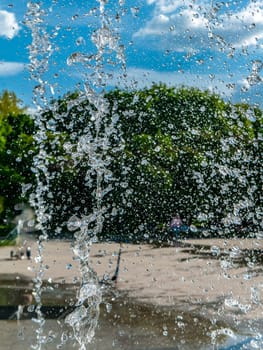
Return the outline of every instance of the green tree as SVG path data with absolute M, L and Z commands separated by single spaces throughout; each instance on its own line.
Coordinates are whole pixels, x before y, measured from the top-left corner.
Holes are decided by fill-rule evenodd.
M 30 169 L 32 165 L 32 159 L 34 151 L 33 140 L 33 132 L 34 128 L 33 123 L 29 115 L 26 114 L 26 108 L 20 106 L 20 102 L 13 92 L 4 91 L 0 96 L 0 225 L 6 225 L 13 219 L 15 212 L 15 205 L 22 200 L 22 183 L 33 183 L 34 179 Z
M 10 133 L 11 129 L 9 125 L 5 122 L 7 117 L 10 115 L 15 115 L 23 113 L 23 109 L 18 106 L 20 102 L 17 98 L 15 94 L 6 90 L 0 95 L 0 151 L 3 151 L 5 147 L 7 134 L 8 135 Z
M 45 171 L 37 173 L 41 184 L 41 193 L 46 205 L 46 214 L 48 219 L 44 226 L 48 231 L 50 235 L 60 235 L 61 231 L 65 234 L 67 231 L 67 222 L 72 215 L 79 216 L 88 215 L 91 213 L 96 201 L 94 195 L 96 184 L 96 165 L 93 167 L 91 163 L 91 158 L 98 161 L 98 167 L 100 162 L 107 162 L 106 158 L 110 157 L 110 150 L 107 154 L 105 147 L 108 142 L 105 130 L 110 128 L 107 118 L 99 125 L 94 117 L 98 109 L 79 93 L 67 94 L 64 98 L 52 102 L 49 110 L 43 112 L 41 118 L 42 124 L 38 129 L 42 136 L 45 131 L 45 135 L 41 141 L 41 146 L 45 155 Z M 100 138 L 100 142 L 96 143 L 96 138 Z
M 172 215 L 178 212 L 187 224 L 207 229 L 210 234 L 232 234 L 237 230 L 245 227 L 254 232 L 259 229 L 262 216 L 262 180 L 260 159 L 262 132 L 262 115 L 261 110 L 247 106 L 228 103 L 213 93 L 192 88 L 184 88 L 176 89 L 160 84 L 147 89 L 132 91 L 113 90 L 104 95 L 103 102 L 103 119 L 98 129 L 96 115 L 100 111 L 81 94 L 72 94 L 54 103 L 51 109 L 45 113 L 47 135 L 48 165 L 52 195 L 46 196 L 54 219 L 52 227 L 59 223 L 65 227 L 68 218 L 73 215 L 89 214 L 94 204 L 93 194 L 96 186 L 95 175 L 91 168 L 89 157 L 97 157 L 99 162 L 107 164 L 109 182 L 113 188 L 104 197 L 105 204 L 110 210 L 105 217 L 104 229 L 101 235 L 114 234 L 140 239 L 152 236 L 168 223 Z M 95 154 L 93 147 L 96 136 L 99 142 Z M 107 186 L 106 176 L 101 187 Z
M 220 97 L 207 91 L 201 91 L 197 89 L 181 88 L 177 90 L 161 85 L 154 85 L 149 89 L 132 92 L 114 91 L 109 94 L 113 106 L 117 104 L 120 117 L 119 127 L 122 131 L 122 136 L 125 140 L 125 168 L 128 170 L 125 175 L 131 197 L 125 201 L 129 204 L 121 218 L 124 227 L 130 232 L 146 232 L 148 227 L 157 227 L 168 222 L 173 213 L 180 213 L 187 223 L 207 228 L 210 233 L 215 229 L 215 234 L 232 234 L 243 225 L 255 232 L 257 226 L 260 222 L 258 213 L 253 225 L 247 226 L 253 212 L 262 213 L 262 207 L 259 200 L 262 180 L 258 158 L 259 139 L 262 135 L 262 118 L 259 110 L 247 110 L 223 101 Z M 253 183 L 252 188 L 248 183 Z

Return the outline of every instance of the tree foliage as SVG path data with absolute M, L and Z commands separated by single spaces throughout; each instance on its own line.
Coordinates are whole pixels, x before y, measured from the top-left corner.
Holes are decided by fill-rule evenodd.
M 161 85 L 154 85 L 150 88 L 136 91 L 124 91 L 116 89 L 106 94 L 103 99 L 103 121 L 98 130 L 96 123 L 96 106 L 79 94 L 72 94 L 54 104 L 47 119 L 55 128 L 53 134 L 61 138 L 56 147 L 52 142 L 54 161 L 52 175 L 55 180 L 51 186 L 55 195 L 51 206 L 56 223 L 60 221 L 64 227 L 69 216 L 90 213 L 94 204 L 95 173 L 91 171 L 89 159 L 92 155 L 95 137 L 100 136 L 95 154 L 107 167 L 112 188 L 104 197 L 105 204 L 110 208 L 110 213 L 105 216 L 103 236 L 109 233 L 140 238 L 150 236 L 161 230 L 175 213 L 179 213 L 185 222 L 209 233 L 229 234 L 245 228 L 250 232 L 261 230 L 262 214 L 262 176 L 260 160 L 262 132 L 262 114 L 260 110 L 246 105 L 233 105 L 224 101 L 218 96 L 207 91 L 185 88 L 176 89 Z M 105 180 L 102 187 L 107 185 Z
M 263 119 L 261 110 L 245 104 L 234 105 L 207 91 L 184 87 L 176 89 L 160 84 L 146 89 L 131 91 L 115 89 L 107 93 L 98 101 L 94 102 L 81 93 L 72 93 L 52 103 L 49 109 L 43 111 L 40 124 L 33 127 L 33 121 L 21 110 L 16 110 L 18 102 L 13 94 L 1 114 L 1 178 L 7 179 L 2 183 L 0 207 L 8 197 L 9 209 L 18 200 L 19 186 L 28 177 L 33 184 L 31 168 L 35 147 L 32 140 L 33 132 L 39 135 L 39 154 L 34 161 L 44 157 L 43 168 L 38 174 L 49 219 L 47 229 L 52 233 L 59 234 L 67 230 L 67 222 L 71 216 L 90 216 L 98 198 L 97 185 L 103 194 L 104 222 L 102 236 L 121 236 L 126 238 L 141 239 L 154 236 L 166 228 L 172 216 L 178 213 L 185 223 L 203 234 L 226 235 L 239 233 L 243 230 L 248 234 L 262 232 L 262 131 Z M 102 174 L 99 184 L 97 174 Z
M 139 227 L 143 233 L 149 227 L 159 227 L 162 223 L 167 223 L 172 215 L 179 213 L 186 223 L 205 229 L 209 233 L 213 232 L 227 234 L 246 228 L 248 232 L 256 232 L 261 229 L 262 215 L 262 175 L 259 158 L 262 153 L 262 114 L 259 109 L 226 103 L 218 96 L 207 91 L 185 88 L 175 90 L 164 85 L 155 85 L 148 89 L 127 93 L 118 90 L 110 94 L 110 98 L 118 101 L 120 118 L 120 127 L 126 142 L 125 149 L 126 166 L 129 170 L 128 181 L 132 194 L 129 204 L 130 207 L 123 216 L 123 222 L 130 232 Z
M 22 199 L 22 183 L 29 183 L 33 182 L 33 176 L 30 169 L 32 164 L 32 157 L 34 152 L 33 139 L 33 123 L 30 117 L 26 113 L 26 109 L 20 106 L 20 102 L 14 93 L 5 91 L 0 95 L 0 225 L 4 225 L 14 218 L 15 212 L 15 205 L 19 203 Z

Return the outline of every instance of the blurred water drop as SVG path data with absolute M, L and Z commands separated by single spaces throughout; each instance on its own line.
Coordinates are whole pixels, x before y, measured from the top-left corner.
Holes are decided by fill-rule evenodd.
M 98 288 L 95 284 L 91 283 L 86 283 L 80 287 L 79 293 L 79 297 L 80 303 L 81 303 L 85 302 L 88 298 L 98 295 Z
M 31 313 L 34 312 L 35 308 L 35 305 L 30 305 L 27 307 L 27 311 Z
M 67 227 L 69 231 L 74 231 L 80 228 L 82 224 L 81 220 L 75 215 L 74 215 L 68 220 Z
M 87 44 L 86 43 L 84 37 L 80 36 L 76 39 L 76 45 L 78 46 Z
M 215 256 L 219 256 L 221 252 L 220 248 L 217 246 L 212 246 L 210 249 L 212 255 Z
M 112 309 L 112 304 L 110 303 L 106 303 L 106 309 L 108 313 L 110 313 Z
M 260 289 L 258 287 L 254 286 L 252 287 L 251 288 L 251 299 L 252 303 L 256 304 L 260 304 L 261 300 L 261 296 Z
M 76 14 L 71 17 L 74 22 L 76 20 L 80 17 L 78 16 L 80 15 Z
M 196 231 L 197 233 L 198 229 L 195 225 L 190 225 L 190 228 L 191 232 L 195 233 Z
M 230 257 L 235 259 L 236 258 L 240 258 L 242 256 L 242 252 L 240 248 L 237 246 L 235 246 L 231 248 L 230 253 Z
M 131 12 L 134 17 L 137 17 L 139 15 L 139 11 L 140 11 L 139 7 L 131 7 Z

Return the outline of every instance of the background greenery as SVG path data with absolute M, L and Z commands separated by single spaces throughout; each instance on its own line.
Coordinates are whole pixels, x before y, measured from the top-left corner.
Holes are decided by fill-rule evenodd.
M 262 112 L 259 108 L 245 104 L 232 104 L 209 92 L 188 88 L 173 89 L 163 85 L 154 85 L 150 88 L 134 91 L 124 91 L 116 89 L 104 94 L 100 107 L 79 93 L 71 93 L 56 101 L 52 101 L 49 107 L 36 117 L 30 117 L 12 92 L 4 91 L 0 97 L 0 223 L 2 230 L 14 219 L 16 203 L 28 202 L 30 193 L 36 191 L 36 178 L 42 185 L 47 217 L 45 225 L 51 235 L 61 235 L 67 233 L 67 222 L 70 217 L 89 215 L 96 204 L 96 173 L 102 164 L 106 164 L 100 186 L 106 191 L 103 200 L 107 209 L 101 236 L 136 240 L 166 237 L 167 226 L 172 216 L 178 213 L 186 225 L 191 226 L 191 234 L 199 236 L 252 235 L 262 230 L 262 129 L 263 123 Z M 94 169 L 91 157 L 98 159 L 98 169 Z M 22 184 L 31 190 L 22 194 Z M 103 122 L 98 124 L 98 112 Z M 35 197 L 31 193 L 31 204 Z

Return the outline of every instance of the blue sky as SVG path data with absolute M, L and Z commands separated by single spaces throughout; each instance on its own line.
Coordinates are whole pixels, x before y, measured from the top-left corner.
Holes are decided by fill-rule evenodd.
M 244 1 L 178 0 L 107 0 L 105 5 L 106 23 L 111 40 L 111 50 L 106 44 L 103 65 L 105 88 L 118 87 L 142 87 L 149 86 L 154 82 L 163 82 L 175 86 L 187 85 L 211 90 L 235 102 L 245 100 L 250 103 L 262 103 L 263 31 L 263 1 Z M 98 51 L 92 39 L 93 33 L 101 27 L 101 21 L 99 8 L 103 1 L 91 0 L 46 0 L 39 3 L 45 14 L 42 31 L 48 33 L 48 42 L 51 48 L 46 71 L 39 77 L 45 82 L 46 96 L 56 98 L 77 88 L 83 89 L 84 84 L 94 86 L 94 58 L 98 58 Z M 32 42 L 30 25 L 26 25 L 27 0 L 1 0 L 0 5 L 0 91 L 7 89 L 16 93 L 26 105 L 32 106 L 33 87 L 39 83 L 30 78 L 29 46 Z M 122 62 L 119 56 L 123 44 L 126 66 L 125 79 L 121 70 Z M 39 1 L 31 1 L 34 5 Z M 41 54 L 41 44 L 39 53 L 38 58 Z

